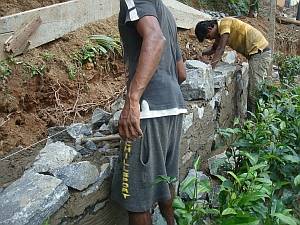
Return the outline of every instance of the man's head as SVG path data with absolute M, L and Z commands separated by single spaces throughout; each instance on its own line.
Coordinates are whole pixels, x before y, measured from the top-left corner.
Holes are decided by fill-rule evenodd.
M 205 40 L 203 39 L 211 39 L 209 40 L 215 39 L 218 37 L 218 33 L 217 20 L 208 20 L 206 21 L 202 21 L 197 24 L 195 29 L 195 33 L 199 41 L 202 42 Z

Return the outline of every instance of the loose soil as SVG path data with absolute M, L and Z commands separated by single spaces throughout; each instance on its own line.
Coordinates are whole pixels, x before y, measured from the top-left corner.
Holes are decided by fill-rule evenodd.
M 15 0 L 2 0 L 0 3 L 0 17 L 1 17 L 14 14 L 17 13 L 29 10 L 46 6 L 58 3 L 66 2 L 68 0 L 21 0 L 23 1 Z
M 75 80 L 69 80 L 67 71 L 72 62 L 72 57 L 85 43 L 90 34 L 104 34 L 109 36 L 118 37 L 117 17 L 115 16 L 106 20 L 88 25 L 57 40 L 30 51 L 23 55 L 8 62 L 12 70 L 12 75 L 0 84 L 0 159 L 6 156 L 41 140 L 47 136 L 47 128 L 55 126 L 64 126 L 76 122 L 85 122 L 89 120 L 94 109 L 98 106 L 110 111 L 110 104 L 125 93 L 126 71 L 121 56 L 111 55 L 106 58 L 98 58 L 95 64 L 87 64 L 80 68 Z M 31 163 L 45 142 L 41 143 L 27 149 L 20 154 L 15 155 L 6 160 L 0 161 L 0 187 L 5 186 L 20 176 L 26 167 Z M 199 44 L 192 31 L 178 30 L 178 36 L 184 59 L 198 59 L 202 50 L 212 44 L 208 41 Z M 5 15 L 64 1 L 38 1 L 28 0 L 21 3 L 11 0 L 0 3 L 1 14 Z M 277 24 L 277 42 L 282 44 L 285 53 L 292 53 L 288 44 L 290 39 L 299 39 L 299 26 L 291 30 L 289 25 Z M 268 32 L 268 20 L 262 17 L 243 19 L 264 32 Z M 34 67 L 43 69 L 44 73 L 40 75 L 34 75 Z M 300 44 L 295 52 L 300 55 Z M 24 63 L 32 69 L 24 69 Z M 244 60 L 242 56 L 238 59 Z

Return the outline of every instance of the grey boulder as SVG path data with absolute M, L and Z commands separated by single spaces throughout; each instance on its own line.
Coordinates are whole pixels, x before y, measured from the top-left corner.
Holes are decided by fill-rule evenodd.
M 70 164 L 73 160 L 81 156 L 80 155 L 75 149 L 66 145 L 62 142 L 56 142 L 50 144 L 46 146 L 42 149 L 37 157 L 35 163 L 34 161 L 32 168 L 29 170 L 32 170 L 36 172 L 43 173 L 49 172 L 51 173 L 56 169 L 63 166 Z
M 27 173 L 21 178 L 6 188 L 0 195 L 0 225 L 40 225 L 51 215 L 55 212 L 66 202 L 69 197 L 68 189 L 61 180 L 51 176 L 34 173 Z
M 62 180 L 67 186 L 75 189 L 81 191 L 85 189 L 90 185 L 96 182 L 99 175 L 99 172 L 96 166 L 87 161 L 83 161 L 83 162 L 74 163 L 63 167 L 58 169 L 54 172 L 55 177 L 56 177 Z

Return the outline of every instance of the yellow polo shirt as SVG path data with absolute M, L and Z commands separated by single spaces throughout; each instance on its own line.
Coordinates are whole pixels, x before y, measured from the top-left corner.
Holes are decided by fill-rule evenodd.
M 258 50 L 262 50 L 266 48 L 269 44 L 265 37 L 260 31 L 248 24 L 242 21 L 235 18 L 230 17 L 226 17 L 218 21 L 218 31 L 220 35 L 228 33 L 229 37 L 228 45 L 233 49 L 247 57 L 258 52 Z

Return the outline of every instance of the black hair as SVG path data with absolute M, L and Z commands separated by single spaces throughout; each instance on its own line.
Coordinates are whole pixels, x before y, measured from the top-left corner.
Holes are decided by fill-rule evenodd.
M 208 28 L 213 28 L 215 24 L 216 26 L 217 24 L 217 20 L 205 20 L 207 21 L 202 21 L 197 24 L 195 29 L 195 33 L 197 37 L 200 42 L 203 42 L 206 37 L 208 33 Z

